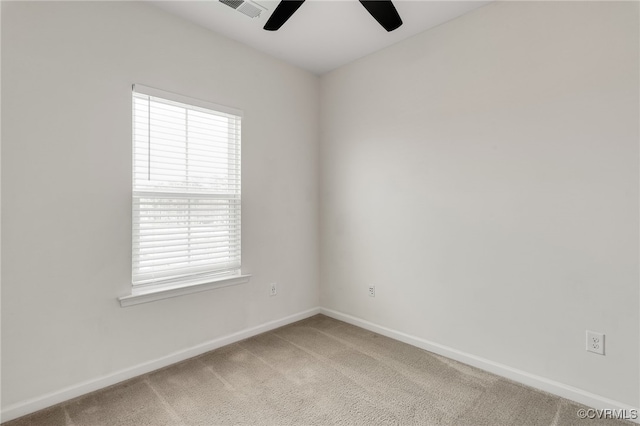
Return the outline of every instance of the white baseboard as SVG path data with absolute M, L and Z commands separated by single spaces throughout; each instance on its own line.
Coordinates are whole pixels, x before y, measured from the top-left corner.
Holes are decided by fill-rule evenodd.
M 309 317 L 320 313 L 320 308 L 314 308 L 257 326 L 245 329 L 204 343 L 193 347 L 178 351 L 162 357 L 94 379 L 84 382 L 28 400 L 11 405 L 2 410 L 0 414 L 0 422 L 5 422 L 57 404 L 123 381 L 130 379 L 207 352 L 283 326 Z
M 470 354 L 414 336 L 404 333 L 346 314 L 326 308 L 320 308 L 320 313 L 333 318 L 394 339 L 411 345 L 481 369 L 506 378 L 596 409 L 626 410 L 626 413 L 640 413 L 637 407 L 633 407 L 618 401 L 612 400 L 593 393 L 523 371 Z M 635 423 L 640 423 L 640 419 L 633 419 Z

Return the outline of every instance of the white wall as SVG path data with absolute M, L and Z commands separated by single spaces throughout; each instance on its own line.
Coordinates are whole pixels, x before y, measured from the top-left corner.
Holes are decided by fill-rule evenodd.
M 2 408 L 142 363 L 223 336 L 318 306 L 318 78 L 140 2 L 78 2 L 62 3 L 2 2 L 2 261 Z M 244 110 L 243 131 L 243 259 L 246 272 L 253 274 L 250 283 L 121 309 L 116 298 L 129 293 L 131 244 L 131 83 L 138 83 Z M 278 296 L 268 297 L 268 283 L 278 282 Z
M 321 77 L 321 306 L 442 345 L 637 407 L 639 384 L 638 193 L 639 85 L 638 2 L 503 2 L 490 5 Z M 607 355 L 603 357 L 585 351 L 585 329 L 606 333 Z M 376 285 L 376 298 L 367 297 L 367 285 Z

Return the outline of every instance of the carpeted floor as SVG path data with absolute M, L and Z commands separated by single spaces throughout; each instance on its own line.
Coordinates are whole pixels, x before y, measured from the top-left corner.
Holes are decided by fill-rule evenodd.
M 4 424 L 8 426 L 40 425 L 55 426 L 148 425 L 152 426 L 171 425 L 368 425 L 387 424 L 420 425 L 623 425 L 632 423 L 612 420 L 580 420 L 576 413 L 582 407 L 566 400 L 523 386 L 471 367 L 321 315 L 313 317 L 214 351 Z

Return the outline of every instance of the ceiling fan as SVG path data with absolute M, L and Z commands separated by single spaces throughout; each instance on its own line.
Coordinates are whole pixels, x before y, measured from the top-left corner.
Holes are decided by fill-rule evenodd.
M 391 0 L 358 0 L 385 30 L 392 31 L 396 29 L 402 25 L 402 20 L 399 15 Z M 265 30 L 272 31 L 276 31 L 295 13 L 305 0 L 281 0 L 264 27 Z

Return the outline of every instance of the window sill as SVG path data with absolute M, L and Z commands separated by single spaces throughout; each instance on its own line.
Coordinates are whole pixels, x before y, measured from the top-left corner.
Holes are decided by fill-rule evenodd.
M 213 280 L 198 284 L 176 285 L 168 287 L 139 290 L 134 290 L 131 295 L 120 297 L 119 300 L 121 307 L 125 307 L 188 294 L 210 290 L 218 288 L 241 284 L 249 282 L 251 275 L 246 273 L 245 275 L 237 275 Z

